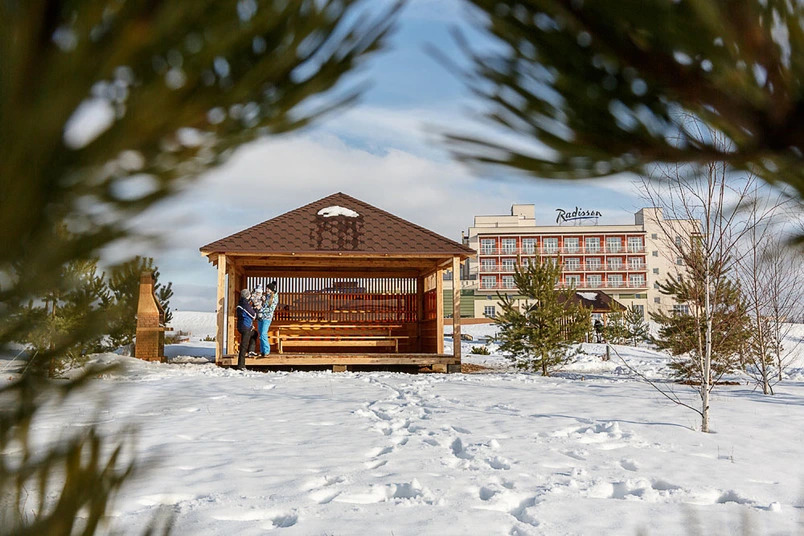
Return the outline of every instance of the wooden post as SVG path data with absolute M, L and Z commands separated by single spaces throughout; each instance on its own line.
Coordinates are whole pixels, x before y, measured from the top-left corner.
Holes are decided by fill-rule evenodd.
M 461 296 L 460 263 L 460 258 L 455 256 L 452 264 L 453 276 L 453 356 L 460 364 L 461 356 L 461 307 L 460 300 Z
M 443 288 L 443 270 L 439 268 L 435 272 L 436 281 L 435 282 L 436 304 L 436 354 L 444 354 L 444 334 L 444 311 Z
M 227 289 L 228 311 L 227 330 L 225 350 L 228 355 L 234 354 L 234 347 L 236 328 L 236 309 L 239 297 L 235 285 L 236 282 L 235 265 L 234 259 L 231 260 L 234 261 L 227 266 L 228 282 Z
M 218 265 L 217 298 L 217 321 L 216 344 L 216 363 L 220 363 L 223 356 L 224 334 L 224 320 L 226 312 L 225 308 L 226 274 L 226 258 L 225 254 L 219 254 L 217 259 Z
M 416 278 L 416 320 L 417 318 L 416 327 L 416 351 L 420 352 L 424 351 L 424 341 L 422 341 L 422 327 L 424 324 L 424 283 L 425 279 L 423 275 Z

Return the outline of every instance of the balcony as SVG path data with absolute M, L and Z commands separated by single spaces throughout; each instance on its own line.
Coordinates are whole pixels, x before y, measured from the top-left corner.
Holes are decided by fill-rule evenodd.
M 552 248 L 548 247 L 538 248 L 482 248 L 477 252 L 481 256 L 510 256 L 521 255 L 525 256 L 546 255 L 579 255 L 640 254 L 645 252 L 644 246 L 614 247 L 604 247 L 570 247 L 560 248 L 556 247 Z
M 647 283 L 629 282 L 604 282 L 599 284 L 586 282 L 576 283 L 574 288 L 581 289 L 647 289 Z M 481 281 L 479 290 L 484 291 L 505 291 L 516 290 L 516 286 L 512 283 L 504 282 L 485 283 Z M 565 283 L 561 283 L 555 288 L 568 288 L 571 286 Z
M 585 263 L 561 265 L 563 272 L 642 272 L 646 271 L 646 263 L 640 263 L 617 264 L 607 263 L 593 264 Z M 514 265 L 508 264 L 481 265 L 478 266 L 480 273 L 498 273 L 513 274 L 515 270 Z

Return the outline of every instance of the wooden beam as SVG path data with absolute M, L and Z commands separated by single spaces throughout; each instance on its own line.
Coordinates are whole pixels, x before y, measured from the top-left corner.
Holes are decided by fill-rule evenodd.
M 441 354 L 444 352 L 444 310 L 443 287 L 443 271 L 439 269 L 435 271 L 436 312 L 436 353 Z
M 301 269 L 308 268 L 321 270 L 326 268 L 341 269 L 386 268 L 394 270 L 400 268 L 422 269 L 429 268 L 434 269 L 438 264 L 443 263 L 442 259 L 388 257 L 364 258 L 340 257 L 271 257 L 237 257 L 239 265 L 245 267 L 256 267 L 263 268 L 276 267 L 288 269 Z
M 284 277 L 335 278 L 364 278 L 368 277 L 385 278 L 406 277 L 411 278 L 419 276 L 419 270 L 411 269 L 398 270 L 384 269 L 375 270 L 368 268 L 363 268 L 351 270 L 336 269 L 328 270 L 319 269 L 313 270 L 298 269 L 282 267 L 272 268 L 265 268 L 251 267 L 245 269 L 249 277 L 269 277 L 280 278 Z
M 461 293 L 460 264 L 460 258 L 456 256 L 453 260 L 452 268 L 453 296 L 453 354 L 456 360 L 460 363 L 461 357 L 461 303 L 460 305 Z
M 425 307 L 424 306 L 425 282 L 425 277 L 420 275 L 417 279 L 417 295 L 416 300 L 417 320 L 416 329 L 417 343 L 416 348 L 419 352 L 423 350 L 422 332 L 422 327 L 424 320 Z
M 233 353 L 234 344 L 236 339 L 236 309 L 239 296 L 236 287 L 236 276 L 234 266 L 227 266 L 228 281 L 227 290 L 227 299 L 229 303 L 228 312 L 228 326 L 226 343 L 227 353 Z
M 226 314 L 225 305 L 226 279 L 226 256 L 222 254 L 218 254 L 218 261 L 217 297 L 217 317 L 216 346 L 216 363 L 224 356 L 223 346 L 224 344 L 224 319 Z
M 277 365 L 291 366 L 328 365 L 405 365 L 430 366 L 435 364 L 450 365 L 456 365 L 453 355 L 426 354 L 382 354 L 378 353 L 366 354 L 343 353 L 321 354 L 309 354 L 293 353 L 277 354 L 273 353 L 265 357 L 251 358 L 246 359 L 246 366 Z M 232 366 L 237 365 L 237 356 L 227 355 L 217 364 Z

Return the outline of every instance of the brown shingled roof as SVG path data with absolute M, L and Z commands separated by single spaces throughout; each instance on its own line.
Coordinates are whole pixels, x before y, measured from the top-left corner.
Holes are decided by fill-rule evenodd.
M 622 311 L 626 309 L 624 306 L 603 291 L 592 290 L 590 291 L 577 291 L 570 299 L 573 303 L 582 305 L 587 308 L 591 309 L 595 313 L 600 313 Z M 594 299 L 590 299 L 590 295 L 594 295 Z M 558 299 L 562 302 L 563 295 Z
M 343 193 L 336 193 L 201 247 L 201 253 L 242 253 L 279 254 L 284 253 L 307 254 L 340 252 L 345 253 L 395 255 L 426 254 L 469 257 L 475 254 L 474 250 Z M 356 212 L 358 217 L 341 216 L 326 217 L 318 214 L 319 210 L 334 206 L 339 206 Z

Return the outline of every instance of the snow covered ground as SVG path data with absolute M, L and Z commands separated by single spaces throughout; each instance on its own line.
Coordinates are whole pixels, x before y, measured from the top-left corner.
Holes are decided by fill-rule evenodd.
M 768 398 L 744 384 L 717 389 L 712 404 L 712 434 L 697 433 L 698 415 L 668 402 L 646 384 L 635 379 L 620 360 L 601 361 L 602 345 L 584 345 L 587 354 L 565 372 L 550 378 L 510 371 L 492 343 L 478 342 L 493 326 L 465 326 L 476 341 L 462 343 L 466 361 L 494 367 L 489 374 L 427 374 L 233 371 L 213 366 L 214 343 L 201 343 L 195 331 L 190 342 L 168 348 L 171 364 L 147 363 L 110 354 L 99 356 L 98 361 L 124 361 L 126 369 L 95 382 L 93 396 L 114 395 L 95 412 L 84 398 L 68 399 L 35 424 L 40 434 L 58 434 L 66 422 L 75 428 L 95 423 L 110 431 L 138 422 L 138 454 L 153 466 L 133 479 L 114 506 L 114 526 L 138 534 L 161 508 L 175 514 L 175 535 L 426 535 L 682 534 L 736 534 L 748 526 L 754 534 L 799 534 L 804 532 L 804 467 L 799 463 L 804 432 L 804 376 L 797 371 Z M 617 347 L 628 362 L 656 379 L 664 376 L 666 355 L 644 348 Z M 470 347 L 485 344 L 493 351 L 491 356 L 470 355 Z M 676 385 L 678 395 L 695 406 L 695 392 Z M 202 314 L 187 314 L 187 320 L 203 328 Z M 171 323 L 179 329 L 182 314 Z M 804 370 L 801 355 L 795 370 Z

